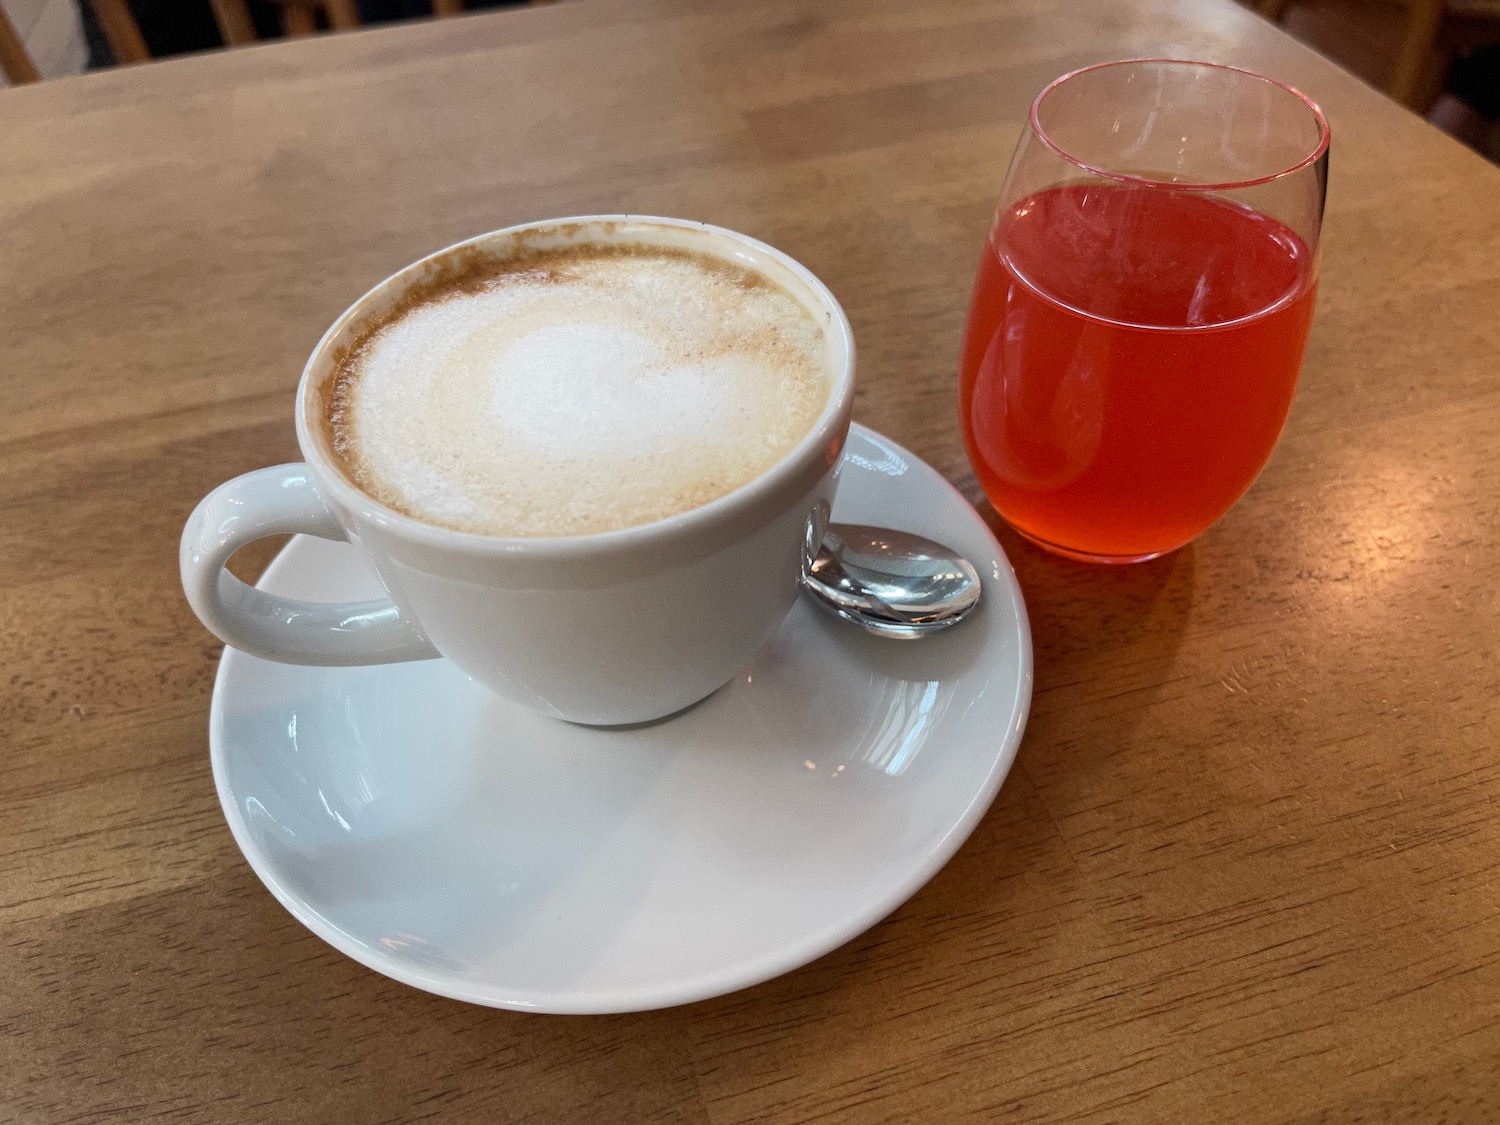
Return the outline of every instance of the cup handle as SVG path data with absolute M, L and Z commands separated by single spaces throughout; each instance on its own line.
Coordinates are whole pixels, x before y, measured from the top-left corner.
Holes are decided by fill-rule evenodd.
M 349 535 L 323 499 L 305 463 L 292 463 L 251 472 L 221 485 L 200 502 L 185 525 L 179 555 L 182 582 L 190 605 L 206 627 L 227 644 L 256 656 L 284 663 L 327 666 L 377 664 L 439 657 L 439 653 L 389 598 L 349 603 L 317 603 L 279 597 L 244 584 L 224 567 L 231 556 L 243 546 L 269 535 L 299 533 L 346 542 Z

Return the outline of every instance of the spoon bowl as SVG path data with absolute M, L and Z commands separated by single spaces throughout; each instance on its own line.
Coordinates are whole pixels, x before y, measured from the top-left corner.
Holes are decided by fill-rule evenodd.
M 817 604 L 831 614 L 879 636 L 901 639 L 919 639 L 953 627 L 978 605 L 983 588 L 978 573 L 970 563 L 949 548 L 913 533 L 872 526 L 830 523 L 817 554 L 805 570 L 802 585 Z

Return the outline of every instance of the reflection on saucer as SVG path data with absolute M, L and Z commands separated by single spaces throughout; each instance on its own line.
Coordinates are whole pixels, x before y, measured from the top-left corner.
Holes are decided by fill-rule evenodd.
M 853 467 L 892 476 L 902 476 L 910 470 L 910 463 L 901 449 L 872 431 L 864 431 L 868 438 L 863 444 L 851 441 L 844 454 L 845 467 Z M 841 522 L 853 522 L 840 515 Z

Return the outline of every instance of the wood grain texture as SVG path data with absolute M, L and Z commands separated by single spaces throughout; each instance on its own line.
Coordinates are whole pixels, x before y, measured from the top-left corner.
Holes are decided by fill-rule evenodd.
M 1228 0 L 746 0 L 586 0 L 172 61 L 0 92 L 0 624 L 0 1121 L 369 1122 L 1214 1122 L 1254 1125 L 1449 1125 L 1500 1121 L 1500 664 L 1500 504 L 1500 172 Z M 354 965 L 301 929 L 256 882 L 222 823 L 209 773 L 205 720 L 218 647 L 192 618 L 176 585 L 176 535 L 196 499 L 234 473 L 296 457 L 290 397 L 303 360 L 327 324 L 371 283 L 438 246 L 512 222 L 598 210 L 687 215 L 751 232 L 791 252 L 825 279 L 848 307 L 862 350 L 858 417 L 918 451 L 980 502 L 957 438 L 953 375 L 972 270 L 1029 97 L 1057 73 L 1094 60 L 1157 54 L 1228 60 L 1297 84 L 1326 105 L 1335 135 L 1321 300 L 1300 394 L 1281 446 L 1258 484 L 1215 529 L 1171 558 L 1118 571 L 1045 557 L 997 525 L 1027 594 L 1036 643 L 1035 709 L 1017 767 L 974 837 L 928 888 L 865 936 L 796 973 L 723 999 L 641 1016 L 553 1018 L 483 1010 L 421 994 Z

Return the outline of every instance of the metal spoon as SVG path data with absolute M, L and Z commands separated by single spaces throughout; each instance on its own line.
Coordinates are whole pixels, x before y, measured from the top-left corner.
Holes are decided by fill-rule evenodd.
M 834 523 L 827 526 L 819 551 L 804 571 L 803 586 L 816 603 L 832 614 L 879 636 L 906 639 L 925 637 L 955 625 L 979 603 L 982 587 L 976 568 L 949 548 L 920 536 L 886 528 Z

